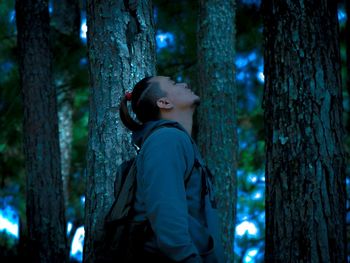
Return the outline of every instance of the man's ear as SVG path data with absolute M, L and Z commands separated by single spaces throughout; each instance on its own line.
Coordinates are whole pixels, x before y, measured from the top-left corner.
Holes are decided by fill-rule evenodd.
M 174 107 L 170 100 L 168 98 L 164 97 L 159 99 L 158 99 L 156 103 L 157 103 L 157 106 L 161 109 L 165 109 L 169 110 L 173 108 Z

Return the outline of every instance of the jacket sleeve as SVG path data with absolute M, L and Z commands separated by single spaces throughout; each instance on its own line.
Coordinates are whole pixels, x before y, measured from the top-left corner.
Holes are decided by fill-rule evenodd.
M 194 153 L 192 144 L 187 134 L 175 128 L 162 128 L 152 134 L 145 142 L 142 148 L 140 169 L 141 175 L 141 182 L 145 194 L 144 199 L 146 210 L 146 215 L 156 236 L 158 245 L 161 251 L 172 260 L 184 262 L 201 262 L 201 259 L 196 248 L 193 243 L 189 234 L 188 213 L 184 181 L 186 173 L 192 169 L 194 158 Z

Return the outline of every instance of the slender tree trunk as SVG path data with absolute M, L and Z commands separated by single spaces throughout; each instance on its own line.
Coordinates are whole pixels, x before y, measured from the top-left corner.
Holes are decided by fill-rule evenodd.
M 61 171 L 63 183 L 63 189 L 65 200 L 65 205 L 66 211 L 69 206 L 69 179 L 71 168 L 72 153 L 73 133 L 73 108 L 74 88 L 72 82 L 75 76 L 73 71 L 73 67 L 79 67 L 79 57 L 75 55 L 78 49 L 83 48 L 80 39 L 80 27 L 81 21 L 79 0 L 53 0 L 52 26 L 54 33 L 51 32 L 51 37 L 55 44 L 54 54 L 56 67 L 54 67 L 54 85 L 57 92 L 58 110 L 58 117 L 59 137 L 61 157 Z M 69 251 L 71 251 L 72 240 L 78 226 L 74 222 L 83 221 L 83 217 L 70 219 L 68 215 L 66 220 L 73 224 L 72 229 L 67 239 Z M 62 61 L 69 63 L 68 67 L 61 68 Z
M 55 89 L 60 93 L 58 97 L 58 113 L 59 139 L 61 155 L 61 169 L 62 173 L 63 189 L 65 200 L 65 207 L 68 208 L 69 196 L 69 192 L 68 187 L 69 177 L 71 165 L 72 147 L 73 135 L 73 91 L 68 87 L 61 87 L 61 86 Z
M 267 151 L 266 156 L 266 237 L 265 262 L 346 262 L 346 242 L 345 205 L 346 199 L 345 176 L 345 156 L 343 144 L 342 105 L 342 96 L 340 70 L 339 39 L 336 1 L 326 0 L 303 1 L 289 0 L 285 1 L 265 0 L 263 4 L 265 47 L 265 86 L 264 101 Z
M 198 110 L 198 120 L 199 126 L 198 139 L 198 143 L 202 153 L 214 175 L 214 181 L 220 216 L 222 223 L 222 239 L 224 246 L 227 262 L 233 262 L 233 249 L 236 209 L 237 192 L 236 181 L 237 157 L 236 112 L 236 97 L 234 67 L 235 43 L 235 28 L 234 24 L 235 16 L 235 0 L 226 0 L 222 1 L 216 0 L 201 0 L 199 10 L 198 47 L 198 76 L 199 94 L 201 98 L 201 105 Z
M 65 206 L 68 207 L 69 194 L 68 187 L 69 176 L 71 165 L 72 146 L 73 136 L 73 100 L 74 92 L 70 82 L 74 76 L 70 70 L 72 67 L 71 65 L 67 68 L 54 67 L 54 85 L 57 91 L 58 109 L 58 116 L 59 136 L 61 156 L 61 168 L 63 183 L 63 189 L 66 203 Z M 56 33 L 51 35 L 56 44 L 60 46 L 57 50 L 65 50 L 64 54 L 55 54 L 58 65 L 63 59 L 72 63 L 77 67 L 79 66 L 78 56 L 75 60 L 67 56 L 72 56 L 76 49 L 80 47 L 80 13 L 79 0 L 53 0 L 53 7 L 52 23 Z
M 84 262 L 94 262 L 94 244 L 101 236 L 104 218 L 113 200 L 113 185 L 116 169 L 122 161 L 134 154 L 127 131 L 122 126 L 118 112 L 119 102 L 126 90 L 130 90 L 136 82 L 145 76 L 155 75 L 155 44 L 153 24 L 153 15 L 151 1 L 105 1 L 89 0 L 88 5 L 88 44 L 90 68 L 91 86 L 89 129 L 88 169 L 85 214 L 85 229 Z
M 29 251 L 30 255 L 29 262 L 67 262 L 67 251 L 66 228 L 62 182 L 60 166 L 60 155 L 58 133 L 56 98 L 56 94 L 52 84 L 51 58 L 49 40 L 49 24 L 48 1 L 40 0 L 29 0 L 27 1 L 16 1 L 16 15 L 18 35 L 19 60 L 24 109 L 24 147 L 26 160 L 27 186 L 26 190 L 27 210 L 27 220 L 29 236 Z

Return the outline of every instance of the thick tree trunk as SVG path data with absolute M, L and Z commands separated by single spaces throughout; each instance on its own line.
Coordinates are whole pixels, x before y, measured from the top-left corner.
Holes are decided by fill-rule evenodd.
M 348 98 L 348 102 L 350 105 L 350 1 L 346 0 L 344 0 L 345 2 L 346 17 L 347 17 L 346 21 L 345 32 L 345 36 L 346 56 L 346 86 Z M 350 136 L 350 110 L 348 110 L 347 115 L 346 130 L 347 136 Z M 346 226 L 347 231 L 347 235 L 349 238 L 350 230 L 350 223 L 347 219 L 347 228 Z M 348 193 L 347 198 L 347 203 L 350 204 L 350 196 Z M 349 205 L 347 208 L 347 217 L 350 213 L 349 209 Z M 348 242 L 348 251 L 349 253 L 349 246 L 350 244 Z M 348 167 L 349 167 L 349 162 L 347 163 Z M 349 259 L 350 258 L 348 254 L 348 261 Z
M 233 249 L 236 209 L 237 192 L 236 181 L 237 157 L 236 112 L 236 96 L 234 66 L 235 44 L 235 28 L 234 24 L 235 16 L 235 4 L 234 0 L 227 0 L 223 1 L 213 0 L 206 1 L 200 0 L 198 39 L 198 76 L 199 94 L 201 98 L 201 104 L 198 110 L 198 143 L 202 153 L 209 167 L 213 173 L 219 212 L 222 223 L 222 239 L 224 246 L 227 262 L 233 262 Z
M 19 59 L 24 110 L 24 147 L 26 160 L 27 186 L 26 190 L 27 210 L 27 216 L 30 262 L 67 262 L 67 251 L 66 228 L 62 182 L 60 167 L 60 153 L 59 146 L 56 101 L 56 94 L 51 81 L 51 58 L 49 42 L 49 24 L 48 1 L 40 0 L 16 1 L 16 15 L 18 35 Z
M 266 173 L 266 237 L 265 262 L 346 262 L 346 247 L 345 206 L 346 199 L 345 178 L 345 157 L 343 145 L 342 106 L 342 93 L 341 86 L 337 12 L 336 1 L 327 0 L 307 1 L 287 0 L 289 1 L 265 0 L 263 4 L 265 47 L 265 87 L 264 100 L 267 154 Z
M 104 218 L 113 200 L 113 185 L 116 169 L 122 161 L 134 154 L 130 139 L 119 118 L 118 109 L 120 100 L 126 90 L 131 90 L 134 84 L 145 76 L 155 75 L 155 42 L 153 24 L 153 15 L 151 1 L 105 1 L 89 0 L 88 5 L 88 40 L 91 86 L 89 133 L 88 166 L 85 218 L 84 262 L 94 262 L 94 242 L 100 238 Z
M 346 20 L 345 36 L 346 54 L 346 87 L 348 95 L 348 99 L 350 100 L 350 1 L 346 0 L 345 1 L 345 6 L 347 19 Z M 347 133 L 350 134 L 350 111 L 348 114 L 348 117 L 346 125 Z

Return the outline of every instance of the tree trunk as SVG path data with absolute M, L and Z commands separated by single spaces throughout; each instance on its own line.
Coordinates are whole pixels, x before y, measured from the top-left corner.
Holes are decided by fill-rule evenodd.
M 350 1 L 346 0 L 345 1 L 345 7 L 347 19 L 346 18 L 345 36 L 346 56 L 346 87 L 348 95 L 348 100 L 350 100 Z M 346 125 L 347 134 L 350 134 L 350 111 L 348 114 L 348 117 Z
M 60 94 L 57 98 L 58 102 L 58 117 L 59 135 L 59 139 L 61 155 L 61 169 L 62 173 L 63 189 L 65 200 L 65 207 L 68 208 L 69 198 L 69 193 L 68 186 L 72 155 L 73 128 L 73 92 L 70 87 L 55 87 Z
M 348 102 L 350 105 L 350 1 L 346 0 L 345 1 L 345 8 L 346 14 L 347 20 L 346 18 L 345 33 L 345 37 L 346 57 L 346 74 L 345 72 L 346 80 L 346 86 L 348 98 Z M 347 122 L 345 123 L 346 127 L 346 132 L 347 136 L 350 136 L 350 110 L 348 110 L 347 115 Z M 350 223 L 347 219 L 347 225 L 346 227 L 347 231 L 347 235 L 349 238 L 350 230 Z M 350 196 L 348 193 L 347 198 L 347 203 L 349 204 L 350 202 Z M 347 214 L 348 216 L 350 212 L 349 210 L 349 206 L 347 208 Z M 348 261 L 350 261 L 350 258 L 348 254 Z M 347 163 L 348 167 L 349 167 L 349 162 Z M 348 251 L 349 249 L 349 243 L 348 245 Z
M 233 248 L 235 224 L 237 192 L 236 181 L 237 157 L 236 112 L 236 97 L 234 67 L 235 45 L 235 28 L 234 24 L 235 16 L 235 4 L 234 0 L 226 0 L 224 1 L 212 0 L 207 1 L 201 0 L 199 10 L 198 47 L 198 76 L 199 94 L 201 98 L 201 105 L 198 109 L 198 144 L 205 159 L 209 167 L 213 173 L 219 212 L 222 225 L 222 239 L 224 246 L 227 262 L 233 262 Z
M 72 67 L 71 65 L 67 68 L 55 67 L 54 81 L 54 85 L 57 91 L 58 111 L 59 140 L 60 144 L 61 160 L 61 168 L 63 183 L 63 189 L 66 203 L 65 206 L 68 207 L 69 195 L 68 187 L 69 175 L 71 166 L 73 133 L 73 99 L 74 93 L 71 81 L 74 76 L 70 70 Z M 52 23 L 56 33 L 51 35 L 56 44 L 61 46 L 56 50 L 61 51 L 63 48 L 66 52 L 59 54 L 55 54 L 58 65 L 62 60 L 66 61 L 69 60 L 69 63 L 74 63 L 75 67 L 79 67 L 79 58 L 73 55 L 76 50 L 79 46 L 80 38 L 80 13 L 79 0 L 53 0 L 53 7 Z M 74 57 L 74 60 L 68 57 L 68 56 Z
M 288 1 L 267 0 L 263 2 L 265 49 L 265 78 L 264 103 L 266 130 L 267 159 L 266 168 L 266 237 L 265 262 L 346 262 L 346 245 L 345 208 L 346 197 L 345 178 L 345 156 L 343 144 L 342 107 L 342 93 L 341 86 L 337 12 L 336 1 L 327 0 L 309 1 L 286 0 Z
M 56 94 L 52 84 L 51 58 L 49 40 L 49 23 L 48 2 L 43 0 L 30 0 L 26 1 L 16 1 L 16 15 L 18 35 L 19 60 L 24 109 L 24 148 L 26 160 L 27 185 L 26 194 L 26 208 L 27 216 L 30 262 L 68 262 L 67 251 L 66 228 L 62 182 L 60 167 L 60 155 L 58 133 L 56 98 Z
M 128 133 L 123 127 L 119 118 L 118 109 L 119 103 L 126 90 L 131 90 L 134 84 L 144 77 L 155 74 L 155 42 L 153 24 L 153 15 L 151 1 L 105 1 L 89 0 L 88 5 L 88 44 L 90 68 L 91 86 L 89 132 L 88 165 L 87 186 L 85 210 L 85 229 L 84 262 L 94 262 L 94 242 L 100 238 L 102 233 L 104 218 L 113 200 L 113 185 L 117 168 L 120 163 L 134 154 Z

